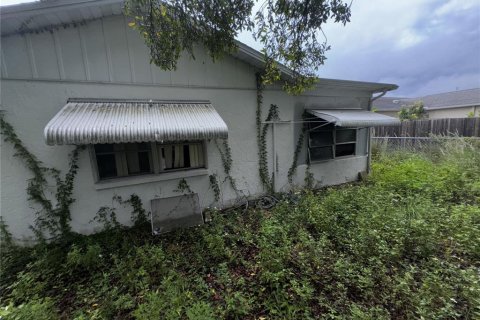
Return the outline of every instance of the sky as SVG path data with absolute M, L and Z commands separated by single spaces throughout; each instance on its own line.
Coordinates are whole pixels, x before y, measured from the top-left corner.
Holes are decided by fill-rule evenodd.
M 327 61 L 318 71 L 319 77 L 328 78 L 393 83 L 399 85 L 399 89 L 390 93 L 389 96 L 415 97 L 442 92 L 480 87 L 480 0 L 353 0 L 351 22 L 345 26 L 329 22 L 324 28 L 331 50 L 327 52 Z M 239 40 L 257 49 L 261 48 L 246 31 L 239 35 Z M 1 5 L 5 5 L 32 1 L 18 0 L 0 0 Z

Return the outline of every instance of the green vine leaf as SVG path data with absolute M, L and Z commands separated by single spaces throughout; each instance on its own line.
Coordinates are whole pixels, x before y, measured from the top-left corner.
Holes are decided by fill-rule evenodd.
M 344 25 L 350 21 L 351 12 L 349 3 L 340 0 L 302 1 L 266 0 L 253 12 L 255 0 L 162 0 L 125 0 L 125 13 L 133 19 L 128 25 L 140 32 L 150 50 L 150 61 L 165 70 L 175 70 L 183 51 L 194 59 L 194 48 L 198 46 L 204 47 L 213 61 L 237 50 L 236 38 L 242 31 L 251 31 L 255 40 L 262 45 L 262 52 L 265 58 L 265 72 L 262 78 L 262 84 L 271 84 L 278 81 L 283 81 L 283 89 L 290 94 L 299 94 L 312 87 L 317 80 L 316 73 L 326 60 L 326 53 L 330 48 L 322 27 L 330 20 Z M 281 79 L 280 63 L 286 67 L 288 75 L 285 79 Z
M 5 120 L 5 115 L 0 112 L 0 132 L 3 136 L 5 141 L 11 143 L 15 151 L 14 156 L 22 160 L 33 176 L 28 182 L 26 191 L 28 200 L 38 204 L 40 209 L 36 213 L 35 226 L 31 227 L 38 239 L 41 240 L 44 238 L 44 232 L 48 231 L 49 235 L 54 238 L 65 237 L 71 234 L 71 230 L 70 223 L 71 219 L 70 208 L 75 199 L 73 199 L 74 180 L 78 170 L 78 161 L 80 152 L 86 147 L 78 146 L 69 154 L 69 169 L 62 180 L 59 169 L 45 167 L 41 161 L 33 154 L 28 150 L 16 133 L 12 125 Z M 55 206 L 52 202 L 46 195 L 49 189 L 48 182 L 48 178 L 52 178 L 56 184 L 54 190 Z

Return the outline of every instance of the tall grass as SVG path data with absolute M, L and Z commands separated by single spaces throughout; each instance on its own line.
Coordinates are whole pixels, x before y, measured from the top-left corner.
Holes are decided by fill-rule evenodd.
M 70 243 L 59 243 L 27 249 L 13 249 L 3 257 L 1 287 L 1 303 L 9 308 L 1 312 L 14 319 L 36 319 L 42 316 L 84 319 L 134 318 L 139 319 L 314 319 L 479 319 L 480 312 L 480 146 L 476 141 L 460 140 L 443 142 L 435 152 L 385 152 L 376 154 L 372 174 L 365 182 L 302 193 L 298 199 L 286 196 L 273 210 L 250 209 L 246 212 L 212 212 L 213 223 L 202 227 L 178 231 L 159 237 L 151 237 L 147 228 L 138 227 L 130 229 L 118 228 L 90 236 L 79 236 Z

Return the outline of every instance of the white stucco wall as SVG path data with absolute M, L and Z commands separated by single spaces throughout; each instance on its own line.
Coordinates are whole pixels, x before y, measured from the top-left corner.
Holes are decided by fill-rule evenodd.
M 183 58 L 176 72 L 166 72 L 148 64 L 148 52 L 138 35 L 126 27 L 122 16 L 92 22 L 78 28 L 62 29 L 53 33 L 2 38 L 2 58 L 1 103 L 7 120 L 11 123 L 26 146 L 47 166 L 65 171 L 72 146 L 47 146 L 43 138 L 43 129 L 48 122 L 63 106 L 69 98 L 93 98 L 185 100 L 210 100 L 229 127 L 229 138 L 233 159 L 233 175 L 239 188 L 245 195 L 253 197 L 263 192 L 258 176 L 258 158 L 255 121 L 256 101 L 255 68 L 230 56 L 215 65 L 202 51 L 197 52 L 195 61 Z M 94 180 L 89 154 L 85 151 L 81 154 L 74 192 L 75 201 L 71 211 L 73 230 L 88 234 L 100 226 L 90 223 L 101 206 L 112 206 L 112 196 L 117 195 L 127 198 L 134 193 L 140 196 L 146 209 L 150 211 L 150 199 L 175 196 L 179 179 L 145 182 L 99 189 Z M 28 241 L 33 236 L 28 227 L 34 223 L 35 205 L 27 201 L 26 186 L 31 175 L 20 160 L 14 157 L 14 149 L 7 143 L 1 142 L 1 190 L 0 207 L 2 215 L 16 239 Z M 289 96 L 277 88 L 266 88 L 264 95 L 264 117 L 271 104 L 278 104 L 281 120 L 300 120 L 304 107 L 363 109 L 367 108 L 371 93 L 362 88 L 331 86 L 322 86 L 299 97 Z M 356 180 L 359 172 L 366 170 L 366 129 L 358 133 L 357 156 L 313 164 L 310 169 L 321 186 Z M 185 178 L 193 191 L 199 193 L 201 207 L 227 204 L 236 197 L 227 182 L 223 184 L 221 204 L 213 204 L 213 193 L 209 188 L 208 174 L 216 173 L 220 178 L 224 177 L 220 156 L 213 142 L 207 142 L 208 168 L 205 174 Z M 276 185 L 277 190 L 288 190 L 287 172 L 291 165 L 300 124 L 277 124 L 276 129 L 275 157 L 278 163 Z M 300 157 L 295 184 L 302 185 L 305 172 L 305 148 Z M 270 171 L 274 163 L 271 129 L 267 137 Z M 117 214 L 121 223 L 129 224 L 130 210 L 120 208 Z
M 428 110 L 427 111 L 427 112 L 429 119 L 434 119 L 455 118 L 465 118 L 469 116 L 469 113 L 473 113 L 476 117 L 480 117 L 480 106 L 471 106 L 467 107 L 460 107 L 444 109 Z

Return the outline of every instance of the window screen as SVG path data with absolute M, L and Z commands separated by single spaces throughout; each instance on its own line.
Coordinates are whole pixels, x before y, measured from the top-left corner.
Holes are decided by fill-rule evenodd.
M 348 156 L 355 155 L 356 149 L 357 129 L 341 128 L 336 127 L 330 124 L 325 126 L 320 127 L 310 124 L 309 128 L 308 153 L 310 161 L 319 161 L 338 158 Z

